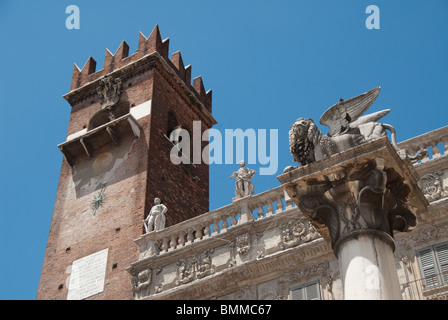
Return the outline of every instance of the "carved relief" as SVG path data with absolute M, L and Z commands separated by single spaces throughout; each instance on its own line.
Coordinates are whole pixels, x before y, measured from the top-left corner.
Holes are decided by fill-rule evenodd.
M 320 237 L 320 235 L 314 227 L 307 221 L 303 218 L 304 219 L 292 219 L 285 223 L 281 225 L 281 239 L 280 248 L 283 249 L 288 248 L 304 243 L 314 240 Z
M 147 269 L 140 272 L 136 275 L 132 277 L 131 281 L 132 285 L 133 294 L 135 298 L 141 298 L 148 295 L 149 293 L 149 286 L 151 282 L 151 277 L 152 271 L 151 269 Z
M 425 196 L 428 201 L 434 201 L 443 197 L 448 196 L 448 187 L 444 187 L 443 182 L 442 176 L 444 171 L 438 171 L 433 173 L 424 175 L 420 180 L 418 184 Z
M 246 255 L 249 252 L 250 248 L 250 235 L 249 233 L 245 233 L 238 236 L 237 235 L 236 242 L 236 246 L 238 254 L 242 255 Z
M 109 109 L 113 106 L 119 101 L 122 90 L 121 85 L 121 79 L 119 78 L 114 79 L 113 77 L 107 76 L 100 80 L 97 89 L 97 93 L 98 93 L 101 105 L 101 109 Z
M 195 276 L 195 264 L 191 263 L 190 267 L 187 267 L 187 263 L 185 259 L 181 259 L 177 264 L 179 266 L 178 273 L 178 277 L 175 283 L 178 285 L 184 284 L 189 282 L 193 280 Z
M 210 249 L 204 253 L 204 257 L 201 262 L 198 258 L 196 261 L 197 261 L 197 270 L 196 275 L 199 279 L 215 273 L 215 266 L 212 264 L 211 259 L 211 253 L 213 253 L 214 249 Z
M 177 286 L 188 283 L 197 279 L 200 279 L 215 273 L 215 267 L 212 263 L 211 255 L 215 249 L 210 249 L 201 254 L 196 255 L 188 261 L 185 259 L 181 259 L 177 264 L 179 267 L 178 272 L 178 276 L 175 282 Z

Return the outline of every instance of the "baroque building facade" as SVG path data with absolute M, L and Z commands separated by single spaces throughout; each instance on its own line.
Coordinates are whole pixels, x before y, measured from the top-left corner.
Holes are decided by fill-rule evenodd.
M 216 123 L 211 113 L 211 91 L 206 92 L 201 77 L 195 78 L 191 84 L 191 66 L 184 66 L 180 52 L 175 53 L 168 59 L 168 39 L 162 41 L 157 25 L 148 38 L 140 34 L 139 49 L 129 56 L 129 48 L 124 41 L 115 54 L 106 51 L 104 70 L 95 71 L 95 62 L 91 57 L 81 70 L 75 65 L 70 92 L 64 96 L 72 108 L 67 140 L 59 145 L 64 156 L 56 201 L 37 299 L 136 299 L 140 300 L 179 299 L 274 300 L 344 299 L 343 282 L 339 264 L 331 246 L 289 196 L 281 185 L 265 192 L 237 197 L 228 205 L 208 212 L 208 165 L 174 165 L 168 158 L 173 145 L 170 133 L 181 127 L 192 133 L 191 123 L 196 120 L 203 122 L 202 132 Z M 394 259 L 403 299 L 447 299 L 448 287 L 448 126 L 397 144 L 410 155 L 423 148 L 429 151 L 425 157 L 412 163 L 418 178 L 418 184 L 429 204 L 426 211 L 417 213 L 418 224 L 412 231 L 394 233 L 395 244 Z M 167 208 L 166 222 L 152 222 L 150 230 L 143 222 L 164 214 Z M 164 210 L 153 210 L 161 201 Z M 373 281 L 364 284 L 374 288 L 377 284 Z
M 128 270 L 133 276 L 133 290 L 135 299 L 254 299 L 259 300 L 282 299 L 313 299 L 338 300 L 343 299 L 342 281 L 338 262 L 329 243 L 325 241 L 281 188 L 281 186 L 249 197 L 246 197 L 226 206 L 156 232 L 145 234 L 135 240 L 140 249 L 139 259 L 131 264 Z M 418 215 L 418 225 L 411 232 L 395 232 L 395 266 L 399 279 L 402 298 L 407 300 L 448 299 L 448 220 L 447 207 L 448 159 L 445 155 L 447 151 L 448 126 L 433 131 L 400 143 L 401 147 L 412 153 L 423 147 L 431 151 L 428 156 L 414 164 L 419 177 L 418 183 L 429 203 L 427 211 Z M 140 274 L 149 274 L 145 287 L 141 287 Z M 249 218 L 240 220 L 245 211 Z M 375 286 L 374 282 L 365 285 Z

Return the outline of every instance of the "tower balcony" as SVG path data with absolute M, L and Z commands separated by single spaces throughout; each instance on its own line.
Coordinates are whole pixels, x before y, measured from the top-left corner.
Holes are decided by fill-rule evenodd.
M 128 113 L 116 119 L 88 131 L 86 130 L 68 137 L 68 140 L 58 145 L 66 160 L 70 166 L 74 165 L 77 156 L 84 155 L 82 156 L 93 157 L 95 150 L 107 144 L 118 145 L 120 142 L 121 137 L 132 133 L 135 137 L 139 138 L 140 134 L 141 126 L 132 114 Z

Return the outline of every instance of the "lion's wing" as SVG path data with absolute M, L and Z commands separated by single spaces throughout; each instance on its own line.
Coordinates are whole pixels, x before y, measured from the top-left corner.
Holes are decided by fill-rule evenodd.
M 380 92 L 381 87 L 376 87 L 367 92 L 352 98 L 339 102 L 328 109 L 320 118 L 320 123 L 329 127 L 330 128 L 329 135 L 332 136 L 342 132 L 347 128 L 351 122 L 353 122 L 363 115 L 376 99 Z

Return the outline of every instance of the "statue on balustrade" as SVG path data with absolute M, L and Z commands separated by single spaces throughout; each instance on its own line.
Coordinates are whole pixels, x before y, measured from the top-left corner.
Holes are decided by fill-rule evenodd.
M 254 176 L 256 171 L 248 169 L 245 165 L 245 161 L 239 161 L 240 168 L 230 176 L 230 179 L 235 178 L 236 182 L 236 188 L 235 195 L 236 199 L 248 196 L 254 194 L 254 184 L 250 181 Z
M 165 214 L 168 210 L 167 207 L 163 204 L 162 204 L 160 199 L 159 198 L 155 198 L 154 200 L 154 204 L 145 220 L 143 221 L 146 233 L 153 231 L 157 231 L 162 229 L 165 228 L 165 219 L 166 221 Z

